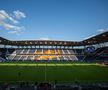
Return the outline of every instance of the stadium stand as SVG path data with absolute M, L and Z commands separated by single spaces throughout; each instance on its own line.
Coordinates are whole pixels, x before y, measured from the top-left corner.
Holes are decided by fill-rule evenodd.
M 88 84 L 82 83 L 83 84 L 79 83 L 75 83 L 71 84 L 72 83 L 66 84 L 52 83 L 37 83 L 39 82 L 34 83 L 22 82 L 17 82 L 19 83 L 12 85 L 14 84 L 8 83 L 4 83 L 0 84 L 0 90 L 108 90 L 108 84 L 106 83 L 100 83 L 102 84 L 99 83 L 95 84 L 97 83 L 93 83 L 91 84 L 92 83 Z
M 57 61 L 58 60 L 78 60 L 78 59 L 75 55 L 74 51 L 72 50 L 66 50 L 60 49 L 62 50 L 55 49 L 51 50 L 53 49 L 17 49 L 11 54 L 10 55 L 8 58 L 10 60 L 54 60 L 55 57 Z
M 108 61 L 108 44 L 107 46 L 108 38 L 108 32 L 105 32 L 101 34 L 95 36 L 82 41 L 76 42 L 78 41 L 48 41 L 36 40 L 14 41 L 8 40 L 4 38 L 0 37 L 0 44 L 2 47 L 0 49 L 0 57 L 9 61 L 25 61 L 29 60 L 33 61 L 46 60 L 55 60 L 62 61 L 60 60 L 73 61 L 82 61 L 93 62 L 100 61 L 98 62 Z M 95 49 L 92 53 L 92 48 L 96 48 Z M 11 46 L 10 48 L 8 47 L 9 45 Z M 80 48 L 80 46 L 82 47 L 83 45 L 83 48 Z M 74 47 L 78 47 L 79 48 L 74 48 Z M 43 48 L 46 47 L 48 48 Z
M 37 61 L 38 60 L 64 60 L 69 61 L 67 60 L 72 61 L 90 61 L 92 62 L 97 61 L 101 61 L 103 60 L 108 61 L 108 48 L 106 47 L 101 47 L 103 48 L 98 48 L 92 53 L 88 54 L 84 52 L 84 49 L 58 49 L 60 50 L 56 49 L 37 49 L 33 48 L 35 49 L 31 48 L 15 49 L 11 48 L 13 49 L 8 48 L 10 49 L 0 48 L 0 51 L 1 49 L 0 56 L 1 58 L 13 61 L 19 60 L 22 61 L 27 60 L 25 61 L 29 60 L 33 61 L 33 60 Z

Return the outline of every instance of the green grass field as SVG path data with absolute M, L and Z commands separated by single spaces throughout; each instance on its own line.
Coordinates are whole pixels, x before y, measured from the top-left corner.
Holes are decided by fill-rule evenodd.
M 34 81 L 43 82 L 53 82 L 57 80 L 60 83 L 68 83 L 77 81 L 82 82 L 108 82 L 108 68 L 107 66 L 103 66 L 99 64 L 93 63 L 92 64 L 88 63 L 69 63 L 65 62 L 60 63 L 56 62 L 57 63 L 49 62 L 45 63 L 45 62 L 38 63 L 34 62 L 4 62 L 5 63 L 0 63 L 0 81 L 2 82 L 7 81 L 11 82 L 15 81 L 27 81 L 36 82 Z

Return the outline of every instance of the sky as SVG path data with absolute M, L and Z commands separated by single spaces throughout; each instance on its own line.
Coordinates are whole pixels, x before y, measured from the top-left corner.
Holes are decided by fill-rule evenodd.
M 76 41 L 80 41 L 82 40 L 98 34 L 108 30 L 108 0 L 0 0 L 0 36 L 6 38 L 10 40 L 59 40 Z

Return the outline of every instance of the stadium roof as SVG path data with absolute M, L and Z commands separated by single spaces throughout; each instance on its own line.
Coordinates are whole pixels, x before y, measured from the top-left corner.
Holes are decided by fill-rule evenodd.
M 38 45 L 53 46 L 79 46 L 90 45 L 97 44 L 101 43 L 108 42 L 108 31 L 107 31 L 103 33 L 102 33 L 87 39 L 82 41 L 63 41 L 49 40 L 24 40 L 14 41 L 10 40 L 0 37 L 0 44 L 7 45 L 23 46 L 31 46 L 35 45 L 33 46 Z
M 102 33 L 87 39 L 82 41 L 82 43 L 86 45 L 95 44 L 103 43 L 108 42 L 108 31 L 107 31 L 103 33 Z

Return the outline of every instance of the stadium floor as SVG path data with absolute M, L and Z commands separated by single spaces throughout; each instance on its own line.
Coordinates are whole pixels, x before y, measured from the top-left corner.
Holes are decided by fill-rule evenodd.
M 7 82 L 13 82 L 22 81 L 37 82 L 35 81 L 40 82 L 54 82 L 56 81 L 60 83 L 68 83 L 77 81 L 82 82 L 108 82 L 108 68 L 107 66 L 99 65 L 101 64 L 91 63 L 93 64 L 87 63 L 20 63 L 22 62 L 18 63 L 14 62 L 9 63 L 7 62 L 8 63 L 3 62 L 5 63 L 0 63 L 0 81 Z

